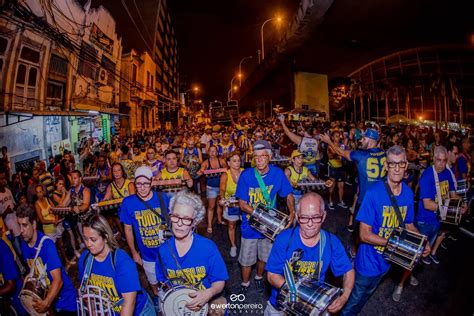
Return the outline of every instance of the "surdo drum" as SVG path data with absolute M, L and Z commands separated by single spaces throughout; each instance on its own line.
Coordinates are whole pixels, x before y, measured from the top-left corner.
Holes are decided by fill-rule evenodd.
M 341 292 L 341 289 L 325 283 L 314 280 L 300 280 L 296 282 L 297 298 L 296 302 L 290 303 L 288 299 L 290 295 L 288 287 L 286 283 L 281 289 L 277 297 L 277 303 L 283 311 L 289 315 L 314 316 L 323 314 L 331 303 L 338 298 Z
M 34 300 L 43 300 L 47 295 L 48 290 L 47 289 L 39 279 L 29 276 L 25 279 L 23 287 L 19 295 L 20 300 L 22 304 L 25 309 L 30 315 L 37 316 L 44 316 L 48 313 L 38 313 L 33 307 Z
M 427 243 L 427 237 L 400 227 L 393 230 L 384 249 L 383 256 L 386 260 L 390 261 L 410 271 L 414 268 L 421 258 L 425 247 Z
M 193 299 L 188 295 L 197 291 L 196 289 L 184 286 L 175 286 L 168 289 L 165 293 L 160 303 L 162 313 L 166 316 L 203 316 L 208 314 L 209 308 L 208 304 L 204 305 L 200 310 L 195 312 L 187 308 L 185 305 L 189 303 Z
M 447 199 L 444 205 L 442 205 L 440 211 L 439 209 L 439 214 L 440 222 L 453 225 L 459 225 L 459 224 L 461 220 L 461 211 L 463 200 L 461 199 Z
M 257 230 L 269 239 L 274 240 L 279 233 L 287 226 L 288 222 L 288 216 L 282 212 L 276 209 L 259 203 L 255 209 L 250 216 L 249 221 L 250 226 Z

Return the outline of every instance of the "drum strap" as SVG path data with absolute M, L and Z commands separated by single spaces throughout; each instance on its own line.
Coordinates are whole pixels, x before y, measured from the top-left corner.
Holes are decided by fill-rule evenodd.
M 434 166 L 432 166 L 433 174 L 434 177 L 436 190 L 438 207 L 438 212 L 443 212 L 442 201 L 442 199 L 440 187 L 438 174 Z M 445 213 L 444 216 L 445 218 Z
M 405 229 L 405 224 L 399 208 L 398 204 L 394 195 L 386 179 L 384 182 L 385 188 L 389 197 L 394 210 L 397 216 L 399 222 L 399 226 Z
M 153 208 L 149 205 L 147 201 L 143 200 L 137 193 L 137 196 L 138 200 L 142 202 L 146 207 L 148 209 L 151 211 L 160 218 L 164 220 L 168 228 L 172 227 L 170 225 L 168 213 L 163 199 L 162 193 L 159 190 L 157 193 L 158 195 L 161 212 L 163 214 L 160 214 Z
M 276 199 L 276 195 L 272 202 L 272 200 L 270 198 L 270 196 L 266 186 L 261 175 L 260 174 L 257 170 L 258 169 L 254 168 L 254 173 L 260 188 L 265 201 L 267 206 L 271 206 L 274 207 L 275 205 Z
M 34 271 L 34 269 L 37 263 L 37 259 L 39 255 L 42 248 L 43 244 L 46 239 L 50 239 L 48 236 L 44 235 L 41 239 L 36 252 L 35 255 L 33 262 L 33 266 L 31 268 L 28 276 L 31 277 L 33 277 Z

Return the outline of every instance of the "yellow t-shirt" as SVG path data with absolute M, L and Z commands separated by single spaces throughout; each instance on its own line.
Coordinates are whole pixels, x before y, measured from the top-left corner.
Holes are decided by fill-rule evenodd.
M 226 172 L 228 178 L 226 184 L 225 194 L 225 198 L 228 198 L 234 195 L 235 195 L 237 185 L 234 181 L 230 170 L 229 168 Z M 243 169 L 244 168 L 240 168 L 241 173 Z
M 289 166 L 288 168 L 290 171 L 290 182 L 294 189 L 295 188 L 297 187 L 297 183 L 300 181 L 308 178 L 308 173 L 309 171 L 307 167 L 303 166 L 302 169 L 301 173 L 298 173 L 293 166 Z

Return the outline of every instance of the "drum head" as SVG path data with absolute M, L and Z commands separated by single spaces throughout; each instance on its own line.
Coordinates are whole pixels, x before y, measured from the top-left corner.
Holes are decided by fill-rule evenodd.
M 19 297 L 22 304 L 25 309 L 29 314 L 29 315 L 38 316 L 45 316 L 48 314 L 46 313 L 38 313 L 33 307 L 33 300 L 41 300 L 41 298 L 36 294 L 28 290 L 22 290 Z
M 208 303 L 199 311 L 195 312 L 187 308 L 185 305 L 192 300 L 189 294 L 197 291 L 189 288 L 176 288 L 170 290 L 166 293 L 162 302 L 161 303 L 161 309 L 164 315 L 168 316 L 179 316 L 183 315 L 190 316 L 202 316 L 207 315 L 208 311 Z

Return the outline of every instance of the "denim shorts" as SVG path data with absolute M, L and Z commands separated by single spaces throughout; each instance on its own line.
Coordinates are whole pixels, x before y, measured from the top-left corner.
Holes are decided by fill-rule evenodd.
M 427 223 L 425 222 L 417 222 L 416 225 L 420 233 L 427 236 L 430 243 L 430 246 L 433 246 L 437 236 L 440 229 L 440 223 L 438 222 Z
M 217 198 L 217 197 L 219 194 L 219 187 L 216 187 L 206 186 L 206 196 L 208 199 L 211 198 Z

